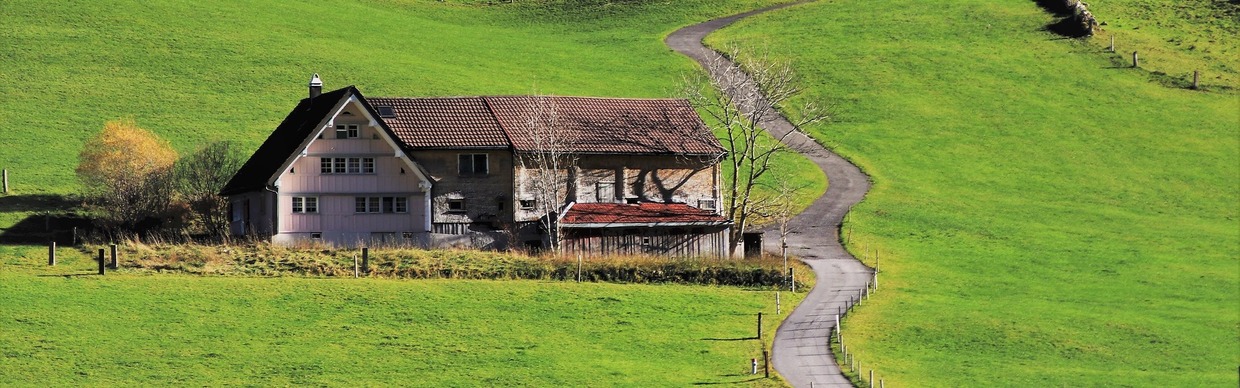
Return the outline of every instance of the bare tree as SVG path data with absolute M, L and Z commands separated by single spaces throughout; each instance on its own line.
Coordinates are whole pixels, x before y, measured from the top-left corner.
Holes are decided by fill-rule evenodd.
M 525 123 L 517 132 L 521 139 L 515 152 L 515 161 L 518 168 L 518 192 L 533 196 L 532 211 L 539 216 L 539 225 L 547 234 L 546 245 L 557 254 L 561 253 L 562 230 L 558 221 L 565 209 L 576 200 L 573 194 L 575 190 L 577 156 L 574 151 L 577 138 L 575 132 L 562 126 L 554 99 L 536 95 L 528 98 L 528 109 Z
M 827 119 L 826 115 L 811 101 L 794 107 L 788 105 L 803 91 L 797 84 L 797 77 L 788 63 L 774 60 L 766 55 L 747 57 L 740 49 L 732 48 L 726 56 L 715 53 L 706 65 L 708 74 L 698 74 L 686 78 L 683 95 L 700 111 L 705 112 L 728 153 L 728 161 L 733 173 L 726 182 L 723 189 L 726 203 L 726 215 L 735 222 L 729 240 L 729 252 L 734 255 L 744 233 L 757 216 L 770 207 L 773 197 L 759 198 L 754 190 L 760 179 L 770 171 L 773 155 L 789 150 L 786 144 L 794 134 L 805 135 L 799 131 L 801 126 Z M 780 112 L 796 114 L 796 120 L 787 120 Z M 763 128 L 775 128 L 769 134 Z
M 233 143 L 224 141 L 210 143 L 192 154 L 178 161 L 175 165 L 176 184 L 177 190 L 193 212 L 197 222 L 202 231 L 214 238 L 225 237 L 228 231 L 227 200 L 217 194 L 244 162 L 244 157 Z

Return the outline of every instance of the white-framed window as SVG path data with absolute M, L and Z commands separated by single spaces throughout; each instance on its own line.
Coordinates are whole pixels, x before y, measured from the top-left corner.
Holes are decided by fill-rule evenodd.
M 320 162 L 320 174 L 375 174 L 375 158 L 357 157 L 337 158 L 323 157 Z
M 292 213 L 318 213 L 318 197 L 304 197 L 296 196 L 292 198 Z
M 448 212 L 463 212 L 466 210 L 465 203 L 465 199 L 448 199 L 447 204 Z
M 525 199 L 523 200 L 519 200 L 518 202 L 520 209 L 525 210 L 534 210 L 536 206 L 536 200 L 530 199 Z
M 348 139 L 357 138 L 360 136 L 360 132 L 359 125 L 355 124 L 336 124 L 336 139 Z
M 408 213 L 408 197 L 355 197 L 355 213 Z
M 485 175 L 489 173 L 488 158 L 488 154 L 458 154 L 458 174 L 462 176 Z
M 716 200 L 712 199 L 702 199 L 698 201 L 698 208 L 705 210 L 716 210 L 717 205 Z

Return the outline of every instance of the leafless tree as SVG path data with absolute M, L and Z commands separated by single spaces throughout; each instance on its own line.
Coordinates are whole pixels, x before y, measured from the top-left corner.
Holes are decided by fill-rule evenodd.
M 575 189 L 577 156 L 574 151 L 577 138 L 576 133 L 562 125 L 554 99 L 536 95 L 528 98 L 528 108 L 525 123 L 517 132 L 521 138 L 515 153 L 515 161 L 519 169 L 518 192 L 533 196 L 534 201 L 532 210 L 538 217 L 539 226 L 547 233 L 546 245 L 556 254 L 561 253 L 562 229 L 558 221 L 566 207 L 576 200 L 573 196 Z
M 217 194 L 244 162 L 244 157 L 236 146 L 229 141 L 212 142 L 192 154 L 176 162 L 175 169 L 177 191 L 193 212 L 197 223 L 202 231 L 214 238 L 225 237 L 228 231 L 227 200 Z
M 772 169 L 772 157 L 789 149 L 785 144 L 796 134 L 804 138 L 799 127 L 827 119 L 827 115 L 813 101 L 790 106 L 802 90 L 797 84 L 797 77 L 788 63 L 772 59 L 767 55 L 749 56 L 734 47 L 726 55 L 714 54 L 706 65 L 708 74 L 698 74 L 686 78 L 683 94 L 699 111 L 706 112 L 708 124 L 713 125 L 729 155 L 727 159 L 733 173 L 724 184 L 725 207 L 726 215 L 735 222 L 729 240 L 729 252 L 735 254 L 743 234 L 758 215 L 771 206 L 774 197 L 758 198 L 754 190 L 760 179 Z M 781 113 L 795 115 L 795 119 L 786 119 Z

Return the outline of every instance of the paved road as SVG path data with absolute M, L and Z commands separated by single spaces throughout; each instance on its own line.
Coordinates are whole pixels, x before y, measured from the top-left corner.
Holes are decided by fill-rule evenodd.
M 829 184 L 827 192 L 791 221 L 793 232 L 788 239 L 790 253 L 800 257 L 815 270 L 818 284 L 780 326 L 774 340 L 772 359 L 774 367 L 795 387 L 846 387 L 853 386 L 842 375 L 832 356 L 827 343 L 828 335 L 835 325 L 835 315 L 838 309 L 846 309 L 850 299 L 867 286 L 874 273 L 844 250 L 839 241 L 840 224 L 850 207 L 862 199 L 870 187 L 868 177 L 852 164 L 801 134 L 795 133 L 785 138 L 785 144 L 810 158 L 826 174 Z M 719 57 L 718 53 L 703 46 L 701 42 L 706 35 L 744 17 L 809 1 L 808 0 L 768 7 L 683 28 L 670 34 L 665 41 L 670 48 L 692 58 L 709 69 L 709 63 Z M 778 137 L 793 130 L 791 123 L 781 117 L 764 125 L 764 129 Z M 778 252 L 778 230 L 766 230 L 765 250 Z

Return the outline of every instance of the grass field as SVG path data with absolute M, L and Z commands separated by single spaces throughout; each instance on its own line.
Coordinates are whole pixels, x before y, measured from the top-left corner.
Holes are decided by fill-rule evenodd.
M 67 2 L 7 1 L 0 7 L 0 19 L 24 21 L 0 25 L 0 96 L 0 129 L 8 133 L 0 150 L 0 168 L 9 169 L 12 190 L 20 196 L 74 194 L 78 187 L 73 172 L 81 145 L 108 120 L 127 117 L 170 141 L 183 155 L 212 140 L 235 140 L 254 150 L 304 94 L 310 73 L 319 72 L 329 90 L 354 83 L 368 96 L 425 96 L 543 94 L 634 97 L 665 97 L 675 95 L 682 76 L 698 70 L 690 60 L 668 50 L 661 41 L 665 34 L 681 26 L 779 1 L 775 0 L 601 1 L 538 1 L 491 5 L 486 1 L 369 1 L 335 0 L 298 4 L 279 1 L 225 1 L 208 3 L 176 0 L 168 1 Z M 52 210 L 25 196 L 0 199 L 0 229 L 5 229 L 36 212 Z M 825 188 L 825 180 L 804 157 L 783 155 L 781 175 L 795 174 L 816 184 L 801 200 L 806 204 Z
M 519 281 L 448 280 L 411 280 L 291 277 L 263 278 L 162 275 L 123 271 L 102 276 L 93 275 L 93 263 L 88 256 L 63 248 L 59 266 L 46 267 L 41 250 L 5 247 L 0 251 L 0 386 L 201 385 L 320 385 L 353 386 L 407 384 L 422 386 L 686 386 L 694 384 L 738 384 L 748 386 L 782 386 L 781 381 L 748 374 L 749 359 L 761 356 L 762 342 L 754 338 L 756 312 L 767 313 L 764 339 L 768 345 L 776 324 L 774 292 L 725 287 Z M 784 306 L 788 308 L 803 295 L 782 294 Z
M 744 21 L 711 37 L 711 44 L 765 47 L 794 63 L 811 86 L 810 96 L 839 106 L 835 124 L 814 129 L 814 136 L 863 167 L 875 180 L 874 189 L 851 217 L 854 252 L 881 251 L 883 288 L 875 299 L 846 320 L 844 334 L 860 360 L 892 386 L 1236 386 L 1240 354 L 1240 182 L 1240 98 L 1236 91 L 1236 5 L 1216 1 L 1164 2 L 1117 0 L 1090 2 L 1092 11 L 1117 35 L 1119 55 L 1105 52 L 1107 40 L 1078 41 L 1062 39 L 1042 30 L 1054 19 L 1029 1 L 905 1 L 871 2 L 837 0 L 810 4 Z M 1181 79 L 1197 67 L 1207 69 L 1204 92 L 1177 87 L 1167 77 Z M 1121 65 L 1132 50 L 1142 51 L 1150 68 L 1132 69 Z M 1208 42 L 1189 50 L 1187 42 Z

